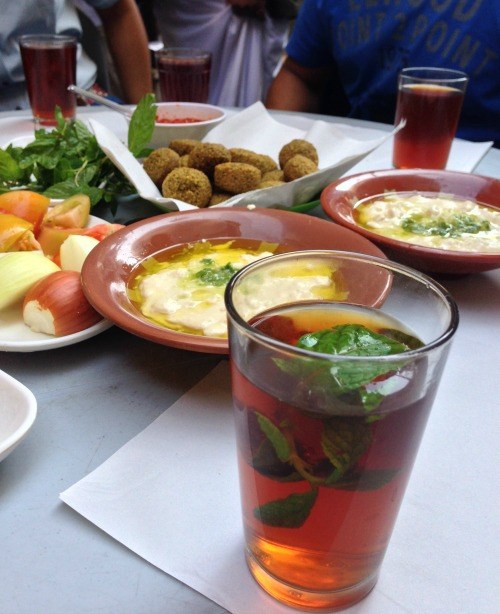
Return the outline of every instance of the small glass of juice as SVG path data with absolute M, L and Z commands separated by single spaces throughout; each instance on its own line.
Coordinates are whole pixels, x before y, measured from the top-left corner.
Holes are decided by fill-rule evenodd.
M 68 90 L 68 86 L 76 83 L 76 68 L 77 40 L 74 36 L 31 34 L 19 37 L 18 42 L 20 47 L 28 94 L 32 111 L 36 125 L 49 126 L 56 125 L 55 108 L 59 107 L 63 116 L 66 120 L 74 120 L 76 111 L 76 99 L 74 94 Z
M 403 121 L 404 125 L 394 136 L 393 165 L 397 168 L 418 168 L 445 169 L 453 139 L 455 135 L 468 82 L 468 77 L 466 73 L 456 70 L 436 68 L 404 68 L 398 76 L 398 93 L 395 120 L 396 127 Z
M 229 281 L 225 296 L 228 320 L 232 389 L 247 566 L 260 586 L 285 605 L 308 610 L 332 610 L 346 608 L 365 597 L 376 583 L 458 322 L 458 308 L 447 291 L 428 277 L 405 266 L 374 257 L 333 251 L 305 251 L 272 256 L 246 266 Z

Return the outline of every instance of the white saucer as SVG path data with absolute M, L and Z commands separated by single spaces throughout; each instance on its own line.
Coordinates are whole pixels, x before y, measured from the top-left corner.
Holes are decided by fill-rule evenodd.
M 22 440 L 27 434 L 34 422 L 37 411 L 37 402 L 32 392 L 22 384 L 0 369 L 0 461 L 4 459 Z

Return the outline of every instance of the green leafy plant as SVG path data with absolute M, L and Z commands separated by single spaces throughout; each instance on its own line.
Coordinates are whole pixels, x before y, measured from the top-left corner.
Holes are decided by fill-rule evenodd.
M 153 94 L 147 94 L 141 99 L 133 113 L 130 121 L 128 133 L 128 148 L 135 157 L 145 157 L 150 151 L 147 146 L 151 139 L 154 129 L 157 109 L 155 103 L 155 98 Z
M 65 121 L 59 108 L 56 108 L 57 126 L 52 130 L 39 129 L 35 131 L 34 140 L 23 148 L 11 144 L 4 149 L 0 149 L 0 193 L 18 188 L 22 188 L 42 193 L 51 198 L 59 198 L 63 199 L 78 193 L 88 194 L 92 207 L 99 202 L 115 203 L 117 197 L 133 193 L 135 189 L 125 177 L 106 156 L 99 146 L 95 137 L 81 120 L 70 122 Z M 138 104 L 129 123 L 128 140 L 130 150 L 137 157 L 148 153 L 146 146 L 150 139 L 154 126 L 156 111 L 155 100 L 153 94 L 148 94 Z

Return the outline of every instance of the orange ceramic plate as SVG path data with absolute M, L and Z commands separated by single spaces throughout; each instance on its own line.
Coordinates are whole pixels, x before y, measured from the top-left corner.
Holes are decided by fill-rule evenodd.
M 82 273 L 83 289 L 88 299 L 103 316 L 129 332 L 157 343 L 188 350 L 225 354 L 229 351 L 226 339 L 177 332 L 155 324 L 145 318 L 127 297 L 127 286 L 133 270 L 143 259 L 168 248 L 204 240 L 246 239 L 280 244 L 277 251 L 283 252 L 310 249 L 327 249 L 356 252 L 381 257 L 385 257 L 383 253 L 369 241 L 358 234 L 325 220 L 287 211 L 268 209 L 253 209 L 232 207 L 223 209 L 203 209 L 159 215 L 131 225 L 111 235 L 94 248 L 85 261 Z M 367 291 L 369 301 L 375 302 L 386 289 L 377 284 Z
M 368 172 L 343 178 L 331 183 L 321 194 L 321 204 L 326 214 L 339 224 L 364 236 L 380 247 L 389 258 L 428 273 L 451 274 L 465 274 L 500 268 L 500 254 L 490 253 L 462 252 L 421 246 L 379 235 L 357 224 L 353 216 L 353 209 L 359 200 L 389 191 L 406 192 L 414 191 L 432 193 L 443 193 L 477 201 L 496 209 L 500 209 L 500 180 L 489 177 L 449 171 L 429 170 L 391 170 Z

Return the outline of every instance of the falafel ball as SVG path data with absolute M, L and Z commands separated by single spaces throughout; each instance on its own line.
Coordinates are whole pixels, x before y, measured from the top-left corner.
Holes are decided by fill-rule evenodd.
M 257 167 L 263 173 L 277 169 L 277 164 L 270 156 L 263 154 L 256 153 L 250 150 L 241 148 L 230 148 L 231 162 L 247 163 Z
M 278 181 L 283 182 L 284 180 L 284 175 L 283 170 L 279 169 L 269 171 L 263 174 L 262 177 L 262 181 Z
M 175 151 L 181 156 L 188 154 L 191 152 L 193 148 L 200 144 L 200 141 L 192 139 L 175 139 L 170 142 L 169 147 Z
M 310 159 L 300 154 L 297 154 L 288 160 L 283 170 L 284 172 L 284 177 L 286 182 L 292 181 L 299 178 L 317 171 L 318 169 L 317 165 Z
M 317 165 L 319 160 L 317 150 L 313 144 L 303 139 L 294 139 L 282 147 L 279 154 L 279 163 L 281 168 L 283 169 L 288 161 L 294 156 L 298 154 L 302 155 L 311 160 Z
M 231 161 L 231 155 L 228 149 L 223 145 L 211 143 L 200 143 L 195 147 L 193 148 L 189 154 L 189 167 L 202 171 L 206 175 L 210 178 L 213 176 L 215 166 L 222 163 L 226 163 Z
M 221 203 L 227 200 L 233 196 L 232 194 L 220 192 L 214 192 L 211 198 L 208 207 L 213 206 Z
M 163 181 L 162 186 L 162 193 L 164 197 L 178 199 L 198 207 L 205 207 L 209 204 L 212 193 L 212 188 L 209 180 L 204 173 L 196 169 L 183 167 L 179 167 L 172 170 Z
M 181 167 L 188 167 L 189 165 L 189 155 L 187 154 L 185 154 L 180 156 L 179 165 Z
M 180 160 L 180 156 L 173 150 L 165 147 L 157 149 L 150 153 L 145 159 L 143 163 L 143 167 L 145 171 L 157 186 L 161 187 L 163 181 L 170 171 L 179 166 Z
M 217 188 L 223 191 L 233 194 L 237 194 L 250 191 L 258 188 L 261 180 L 261 171 L 254 166 L 244 163 L 227 162 L 227 163 L 218 164 L 215 168 L 214 173 L 214 183 Z

